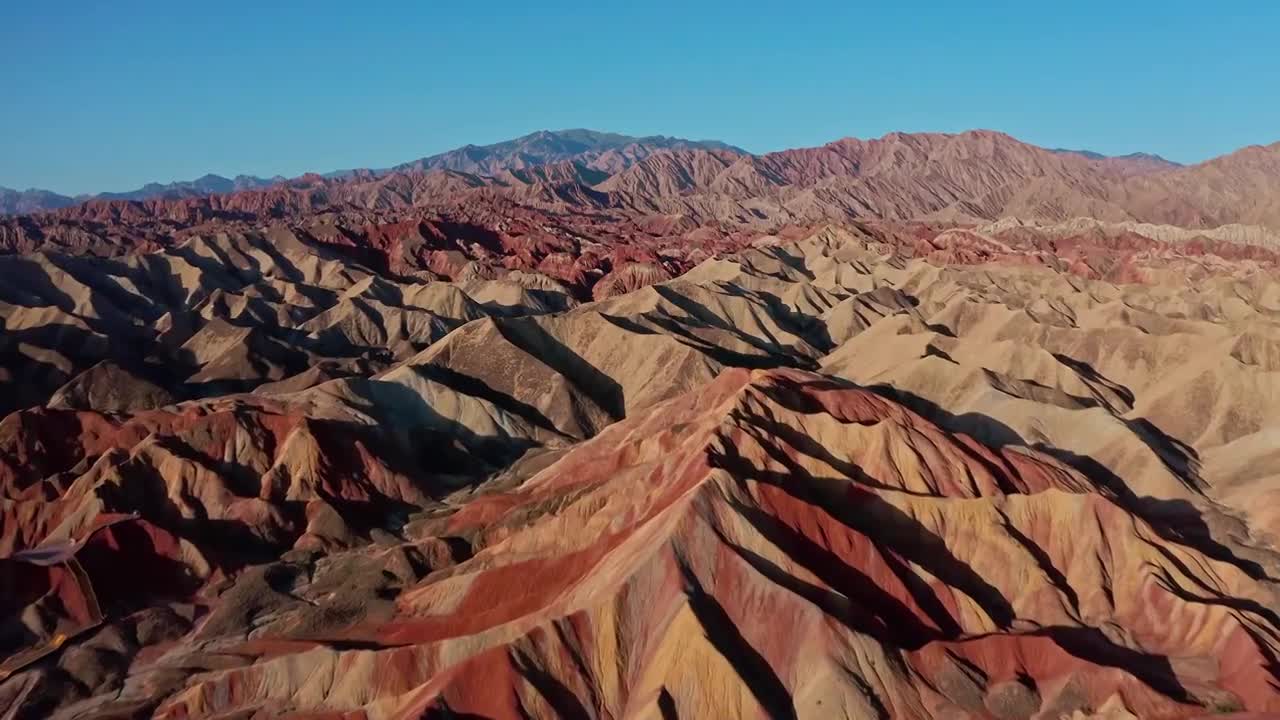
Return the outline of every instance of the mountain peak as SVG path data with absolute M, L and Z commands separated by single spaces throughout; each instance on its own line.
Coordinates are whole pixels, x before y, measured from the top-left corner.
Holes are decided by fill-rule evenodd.
M 1181 164 L 1167 159 L 1157 154 L 1138 151 L 1120 155 L 1107 155 L 1095 151 L 1084 149 L 1052 148 L 1046 148 L 1051 152 L 1058 154 L 1065 154 L 1078 155 L 1093 160 L 1138 160 L 1151 161 L 1174 166 L 1181 166 Z
M 730 149 L 743 152 L 718 141 L 695 141 L 658 135 L 642 137 L 578 128 L 561 130 L 538 130 L 514 139 L 481 146 L 469 145 L 398 166 L 392 170 L 451 170 L 490 177 L 508 171 L 566 161 L 576 162 L 593 169 L 614 172 L 625 168 L 657 151 L 676 149 Z

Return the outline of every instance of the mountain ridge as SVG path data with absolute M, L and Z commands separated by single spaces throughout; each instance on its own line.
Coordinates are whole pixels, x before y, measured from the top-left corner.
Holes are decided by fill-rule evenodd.
M 243 190 L 263 188 L 287 180 L 281 176 L 270 178 L 242 175 L 229 178 L 210 173 L 194 180 L 165 183 L 151 182 L 131 191 L 105 192 L 89 195 L 67 196 L 52 191 L 33 188 L 21 191 L 0 187 L 0 214 L 23 214 L 45 210 L 55 210 L 94 200 L 130 200 L 177 199 L 235 192 Z
M 681 147 L 697 147 L 746 153 L 726 143 L 712 140 L 694 140 L 658 135 L 640 137 L 578 128 L 555 131 L 537 131 L 521 137 L 481 146 L 471 144 L 383 169 L 360 168 L 317 173 L 326 178 L 343 179 L 368 173 L 377 175 L 412 169 L 445 169 L 474 171 L 483 167 L 480 163 L 466 160 L 467 155 L 478 152 L 495 158 L 483 168 L 493 174 L 506 170 L 518 170 L 577 157 L 586 152 L 603 153 L 611 150 L 619 152 L 611 161 L 624 164 L 629 162 L 627 148 L 633 146 L 631 153 L 647 154 L 658 149 Z M 71 196 L 33 187 L 23 191 L 0 187 L 0 214 L 18 214 L 59 209 L 92 200 L 132 200 L 177 199 L 263 188 L 289 180 L 282 176 L 267 178 L 243 174 L 230 178 L 210 173 L 191 181 L 151 182 L 130 191 L 109 191 Z M 528 146 L 539 141 L 546 147 L 549 143 L 562 143 L 561 152 L 528 153 Z M 521 162 L 515 161 L 517 155 L 524 155 Z
M 662 135 L 638 136 L 576 128 L 556 131 L 540 130 L 514 139 L 483 145 L 468 145 L 382 169 L 353 169 L 319 173 L 325 178 L 342 180 L 367 174 L 382 175 L 394 172 L 448 169 L 472 174 L 489 175 L 567 160 L 577 161 L 595 170 L 613 174 L 658 151 L 684 149 L 714 150 L 746 156 L 754 154 L 719 140 L 692 140 Z M 90 195 L 71 196 L 36 188 L 20 191 L 0 187 L 0 214 L 18 214 L 59 209 L 91 200 L 134 200 L 175 199 L 261 188 L 287 181 L 284 177 L 265 178 L 247 175 L 226 178 L 212 173 L 192 181 L 152 182 L 131 191 L 105 191 Z M 1074 155 L 1131 169 L 1134 174 L 1184 167 L 1154 154 L 1139 152 L 1116 156 L 1107 156 L 1087 150 L 1058 149 L 1049 152 Z M 905 133 L 889 133 L 873 140 L 884 140 Z M 820 148 L 856 138 L 843 138 Z M 814 148 L 798 148 L 787 152 L 798 152 Z

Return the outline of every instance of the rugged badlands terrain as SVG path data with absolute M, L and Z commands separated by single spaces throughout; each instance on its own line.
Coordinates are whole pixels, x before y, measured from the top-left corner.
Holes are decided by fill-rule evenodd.
M 568 158 L 479 149 L 389 174 L 310 179 L 226 196 L 93 203 L 4 221 L 0 234 L 0 518 L 0 717 L 9 718 L 999 718 L 1181 718 L 1280 711 L 1280 295 L 1272 167 L 1249 150 L 1254 175 L 1222 170 L 1218 184 L 1147 158 L 1100 158 L 1030 149 L 1012 164 L 1002 137 L 904 136 L 857 160 L 863 180 L 804 179 L 776 158 L 747 156 L 729 146 L 567 150 Z M 1090 174 L 1028 184 L 1001 174 L 1032 161 Z M 744 160 L 783 187 L 736 195 Z M 889 204 L 832 210 L 836 188 Z M 1066 203 L 1058 181 L 1099 203 L 1086 213 Z M 908 145 L 944 144 L 915 166 Z

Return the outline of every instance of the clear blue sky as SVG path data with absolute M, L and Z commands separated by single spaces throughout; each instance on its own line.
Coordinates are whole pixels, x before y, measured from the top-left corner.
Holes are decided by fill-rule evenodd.
M 844 136 L 872 137 L 891 131 L 999 129 L 1040 145 L 1086 148 L 1112 154 L 1143 150 L 1191 163 L 1243 146 L 1280 140 L 1280 2 L 1242 0 L 1225 3 L 1130 0 L 1063 2 L 753 2 L 428 0 L 343 2 L 278 0 L 190 2 L 0 0 L 0 186 L 43 187 L 67 193 L 129 189 L 151 180 L 191 179 L 205 173 L 273 175 L 392 164 L 471 142 L 483 144 L 546 128 L 586 127 L 619 132 L 722 139 L 756 152 L 819 144 Z

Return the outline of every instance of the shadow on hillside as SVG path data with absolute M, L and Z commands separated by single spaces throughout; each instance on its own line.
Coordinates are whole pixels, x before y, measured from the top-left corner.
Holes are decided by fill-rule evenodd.
M 13 411 L 44 404 L 53 392 L 84 370 L 105 359 L 112 359 L 126 365 L 141 365 L 146 347 L 130 334 L 98 334 L 86 329 L 62 323 L 52 323 L 19 330 L 8 328 L 4 317 L 0 319 L 0 365 L 9 375 L 10 392 L 0 395 L 0 418 Z M 32 349 L 41 349 L 56 353 L 56 357 L 41 357 Z M 70 372 L 61 367 L 57 355 L 69 362 Z
M 740 482 L 749 480 L 776 488 L 855 533 L 849 540 L 853 547 L 869 547 L 901 585 L 900 595 L 890 591 L 882 578 L 872 577 L 832 548 L 837 546 L 826 532 L 817 540 L 792 523 L 747 503 L 732 501 L 736 510 L 766 539 L 823 582 L 827 587 L 816 587 L 748 549 L 733 546 L 743 559 L 768 579 L 809 600 L 854 631 L 866 634 L 891 646 L 915 651 L 934 641 L 963 641 L 962 628 L 927 579 L 915 573 L 912 566 L 923 568 L 930 576 L 972 599 L 1002 630 L 1014 631 L 1015 610 L 1002 593 L 951 553 L 942 539 L 914 518 L 872 492 L 854 488 L 840 495 L 825 497 L 815 488 L 823 482 L 801 470 L 783 473 L 759 469 L 730 446 L 709 452 L 710 464 L 729 473 Z M 1096 629 L 1055 626 L 1030 630 L 1029 634 L 1046 636 L 1066 652 L 1087 663 L 1122 669 L 1161 693 L 1183 703 L 1194 700 L 1180 682 L 1167 657 L 1139 652 L 1116 644 Z
M 595 367 L 558 339 L 544 329 L 533 319 L 494 320 L 495 329 L 510 343 L 532 357 L 537 359 L 562 376 L 609 415 L 613 422 L 625 417 L 626 405 L 622 386 L 612 378 Z
M 433 222 L 445 236 L 448 243 L 459 249 L 468 250 L 472 244 L 477 244 L 489 252 L 500 257 L 505 254 L 507 249 L 500 234 L 489 228 L 476 224 L 446 219 L 438 219 Z
M 831 338 L 826 325 L 819 317 L 795 311 L 775 294 L 762 290 L 748 290 L 732 284 L 720 286 L 730 294 L 763 303 L 769 315 L 782 327 L 793 334 L 802 338 L 821 353 L 826 354 L 836 347 Z
M 68 313 L 73 312 L 76 306 L 76 301 L 54 283 L 47 270 L 32 259 L 25 257 L 5 257 L 0 264 L 0 272 L 5 280 L 0 285 L 0 300 L 20 306 L 52 306 Z
M 510 465 L 526 451 L 538 445 L 533 440 L 508 436 L 481 436 L 452 418 L 440 414 L 412 389 L 396 382 L 362 379 L 351 379 L 352 389 L 374 404 L 367 412 L 373 413 L 383 433 L 393 439 L 391 448 L 384 442 L 374 447 L 395 471 L 412 478 L 434 475 L 450 475 L 477 478 Z M 340 429 L 344 424 L 335 422 L 335 429 Z
M 659 284 L 651 286 L 664 300 L 685 313 L 686 317 L 675 316 L 663 307 L 654 312 L 646 313 L 645 317 L 661 323 L 670 332 L 692 337 L 689 331 L 670 326 L 688 323 L 690 319 L 705 326 L 726 331 L 746 344 L 757 348 L 768 356 L 781 359 L 773 366 L 786 366 L 813 369 L 817 367 L 817 359 L 794 352 L 773 334 L 763 322 L 758 324 L 762 337 L 743 331 L 701 302 L 683 294 L 668 285 Z M 720 285 L 715 291 L 743 299 L 758 306 L 761 313 L 771 318 L 782 328 L 807 341 L 812 328 L 796 319 L 799 315 L 791 312 L 776 296 L 764 292 L 748 291 L 733 285 Z M 814 345 L 820 351 L 827 349 Z M 828 337 L 826 344 L 831 345 Z
M 653 325 L 649 327 L 631 318 L 604 314 L 601 315 L 606 321 L 628 332 L 644 335 L 653 335 L 665 332 L 681 343 L 701 353 L 722 366 L 755 369 L 770 369 L 780 367 L 795 367 L 796 363 L 791 357 L 775 354 L 749 355 L 730 350 L 714 344 L 697 334 L 695 330 L 700 327 L 712 327 L 693 318 L 679 317 L 660 312 L 649 312 L 639 316 Z
M 877 545 L 888 544 L 901 559 L 920 566 L 941 581 L 970 596 L 999 627 L 1007 629 L 1014 619 L 1013 608 L 1000 592 L 964 563 L 953 556 L 939 537 L 915 519 L 879 497 L 876 493 L 849 486 L 845 493 L 834 497 L 824 497 L 817 491 L 815 479 L 801 469 L 797 472 L 777 473 L 758 468 L 738 453 L 736 447 L 729 445 L 722 451 L 710 450 L 710 465 L 727 470 L 738 479 L 748 479 L 776 487 L 802 503 L 814 506 L 852 530 L 868 538 Z M 941 627 L 958 627 L 925 582 L 896 557 L 883 553 L 883 559 L 911 594 L 914 601 Z
M 1013 429 L 999 420 L 980 413 L 953 414 L 934 403 L 911 392 L 885 385 L 876 385 L 865 388 L 899 403 L 949 431 L 967 434 L 991 447 L 1018 446 L 1027 447 L 1053 457 L 1080 472 L 1124 509 L 1146 521 L 1163 540 L 1187 546 L 1213 559 L 1232 564 L 1255 580 L 1272 580 L 1259 562 L 1237 556 L 1233 550 L 1216 540 L 1201 511 L 1189 501 L 1181 499 L 1168 500 L 1137 495 L 1124 480 L 1100 462 L 1089 456 L 1041 443 L 1028 443 Z M 1199 493 L 1203 483 L 1197 473 L 1198 461 L 1190 447 L 1169 437 L 1147 420 L 1122 420 L 1126 426 L 1164 462 L 1168 468 L 1189 490 Z
M 573 691 L 551 672 L 545 669 L 542 662 L 522 650 L 515 650 L 513 660 L 517 670 L 553 709 L 556 717 L 568 720 L 589 720 L 593 715 Z
M 735 669 L 770 718 L 784 719 L 797 717 L 791 694 L 764 656 L 751 645 L 738 629 L 738 625 L 716 598 L 705 590 L 697 575 L 687 563 L 680 559 L 679 564 L 684 583 L 684 589 L 690 608 L 706 632 L 708 640 Z
M 480 379 L 447 367 L 432 364 L 411 365 L 414 372 L 425 379 L 447 387 L 461 394 L 479 398 L 512 415 L 519 417 L 534 426 L 558 435 L 564 435 L 544 414 L 535 407 L 519 400 L 509 394 L 496 390 Z

